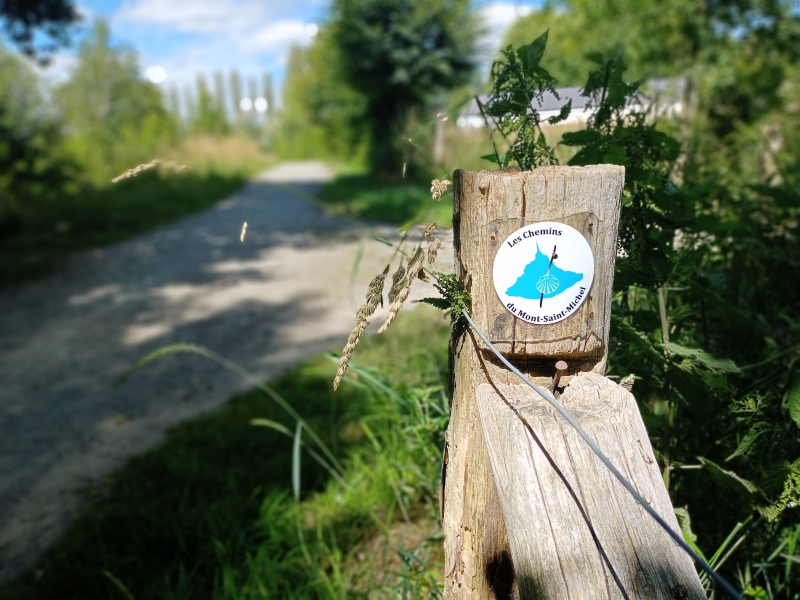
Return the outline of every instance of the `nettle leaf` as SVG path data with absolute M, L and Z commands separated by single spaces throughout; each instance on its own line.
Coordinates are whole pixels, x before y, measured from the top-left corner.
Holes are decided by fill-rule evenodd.
M 559 114 L 555 116 L 548 119 L 548 123 L 553 124 L 560 123 L 568 118 L 571 112 L 572 107 L 572 103 L 571 98 L 567 103 L 567 104 L 561 107 Z
M 448 300 L 444 298 L 438 298 L 430 297 L 421 299 L 417 302 L 425 303 L 435 307 L 441 310 L 447 310 L 451 308 L 451 306 Z
M 574 132 L 568 132 L 564 133 L 561 143 L 567 146 L 583 146 L 601 140 L 603 137 L 602 133 L 593 129 L 588 129 Z
M 683 536 L 693 541 L 696 541 L 697 537 L 692 531 L 691 526 L 691 522 L 689 514 L 686 508 L 678 507 L 673 509 L 676 516 Z
M 705 557 L 700 549 L 696 546 L 697 535 L 693 533 L 691 526 L 691 520 L 687 509 L 682 507 L 678 507 L 673 509 L 678 522 L 681 533 L 684 539 L 701 557 L 705 559 Z
M 771 494 L 781 490 L 783 488 L 787 478 L 791 471 L 792 465 L 785 459 L 769 465 L 763 469 L 763 475 L 759 481 L 759 485 L 767 494 Z
M 612 164 L 624 166 L 627 166 L 628 160 L 625 148 L 618 146 L 612 146 L 605 154 L 603 157 L 603 163 L 608 164 Z
M 748 454 L 760 436 L 764 433 L 772 429 L 765 428 L 763 423 L 758 423 L 745 434 L 735 451 L 726 459 L 729 460 L 737 456 Z
M 791 419 L 800 427 L 800 384 L 790 391 L 787 397 L 787 406 Z
M 664 360 L 663 356 L 650 341 L 648 337 L 643 333 L 637 330 L 623 319 L 617 315 L 612 313 L 611 318 L 611 322 L 614 328 L 625 334 L 626 338 L 633 342 L 641 349 L 645 351 L 650 358 L 660 362 Z
M 748 498 L 755 507 L 767 507 L 769 503 L 763 491 L 754 483 L 738 476 L 735 472 L 726 470 L 715 463 L 702 457 L 697 457 L 714 481 L 726 488 Z
M 668 343 L 661 346 L 669 352 L 693 360 L 693 361 L 713 370 L 717 370 L 732 373 L 738 373 L 741 371 L 731 359 L 722 359 L 714 357 L 702 350 L 689 348 L 684 347 L 674 343 Z
M 531 74 L 539 65 L 544 55 L 549 33 L 549 29 L 528 45 L 520 46 L 516 53 L 520 59 L 527 74 Z

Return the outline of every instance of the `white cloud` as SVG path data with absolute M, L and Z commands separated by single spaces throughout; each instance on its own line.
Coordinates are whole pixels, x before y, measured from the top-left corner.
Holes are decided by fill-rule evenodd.
M 299 21 L 280 21 L 251 33 L 247 36 L 236 41 L 240 48 L 257 52 L 271 53 L 280 51 L 294 44 L 304 45 L 310 42 L 306 23 Z
M 120 24 L 148 25 L 176 31 L 225 39 L 244 53 L 268 54 L 285 52 L 293 44 L 305 45 L 310 42 L 317 26 L 311 22 L 299 19 L 299 13 L 314 9 L 315 0 L 299 0 L 295 2 L 265 2 L 261 0 L 174 0 L 167 2 L 160 0 L 138 0 L 124 4 L 113 19 Z M 294 14 L 291 18 L 281 17 L 287 12 Z
M 264 2 L 249 0 L 242 1 L 228 0 L 172 0 L 168 3 L 161 0 L 140 0 L 132 3 L 125 3 L 115 16 L 116 21 L 143 24 L 153 24 L 188 32 L 221 32 L 230 34 L 250 28 L 255 24 L 269 19 L 273 13 Z
M 494 3 L 482 7 L 478 9 L 479 20 L 483 26 L 485 33 L 479 44 L 479 55 L 483 68 L 488 69 L 498 53 L 504 36 L 507 30 L 516 19 L 529 13 L 531 9 L 527 6 L 519 6 L 509 3 Z
M 499 3 L 485 6 L 478 10 L 480 22 L 484 25 L 486 32 L 485 43 L 493 45 L 495 52 L 499 49 L 503 36 L 512 23 L 520 16 L 522 16 L 522 8 L 509 3 Z
M 143 56 L 150 64 L 163 65 L 169 74 L 168 84 L 183 87 L 193 85 L 196 73 L 202 72 L 208 74 L 215 70 L 229 71 L 233 66 L 246 76 L 259 76 L 266 70 L 271 70 L 276 77 L 276 84 L 280 83 L 289 49 L 293 45 L 308 45 L 312 40 L 313 25 L 324 16 L 328 0 L 127 0 L 111 18 L 115 30 L 125 31 L 129 39 L 140 37 L 145 30 L 156 39 L 164 40 L 164 33 L 173 43 L 151 43 Z

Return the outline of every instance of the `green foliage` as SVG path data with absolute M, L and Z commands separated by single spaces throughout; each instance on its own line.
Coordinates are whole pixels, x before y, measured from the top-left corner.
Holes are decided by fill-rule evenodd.
M 440 309 L 451 315 L 451 319 L 454 328 L 459 326 L 462 315 L 466 312 L 468 314 L 471 309 L 471 295 L 459 281 L 455 275 L 451 274 L 437 273 L 435 287 L 441 293 L 441 298 L 425 298 L 420 301 Z
M 548 30 L 548 51 L 542 60 L 541 65 L 557 81 L 559 86 L 579 86 L 586 82 L 586 73 L 590 70 L 591 64 L 584 56 L 588 51 L 596 49 L 589 42 L 599 36 L 596 28 L 582 28 L 577 24 L 575 16 L 564 11 L 544 8 L 517 18 L 505 32 L 501 46 L 503 48 L 511 47 L 518 48 L 527 44 L 544 30 Z M 610 38 L 602 36 L 603 43 Z
M 110 43 L 108 26 L 100 20 L 81 44 L 76 68 L 68 81 L 49 92 L 50 104 L 42 97 L 44 85 L 26 63 L 0 46 L 0 287 L 47 271 L 56 260 L 78 250 L 108 244 L 207 207 L 236 190 L 266 162 L 253 143 L 237 138 L 190 138 L 179 142 L 177 121 L 165 111 L 159 90 L 139 77 L 135 53 Z M 111 179 L 127 170 L 158 157 L 171 159 L 190 166 L 191 171 L 175 176 L 151 172 L 112 186 Z M 208 104 L 219 124 L 224 116 L 204 85 L 200 85 L 200 105 Z M 211 122 L 201 128 L 214 129 Z
M 332 8 L 331 32 L 343 59 L 344 72 L 350 85 L 361 93 L 365 100 L 363 118 L 370 136 L 369 164 L 375 174 L 396 179 L 405 158 L 399 143 L 410 116 L 424 112 L 440 93 L 470 81 L 474 66 L 474 47 L 476 24 L 466 0 L 334 0 Z
M 343 173 L 324 186 L 320 194 L 320 199 L 327 209 L 337 214 L 370 220 L 401 224 L 411 221 L 418 222 L 426 222 L 434 221 L 444 226 L 448 226 L 452 217 L 452 198 L 447 198 L 438 203 L 431 201 L 430 184 L 416 181 L 407 181 L 395 184 L 379 181 L 371 176 L 358 171 L 354 173 Z
M 227 173 L 222 172 L 169 174 L 146 173 L 112 187 L 94 188 L 79 188 L 78 192 L 65 193 L 45 187 L 46 193 L 30 197 L 15 214 L 14 229 L 0 238 L 0 287 L 48 272 L 56 261 L 74 252 L 115 242 L 209 207 L 239 189 L 254 172 L 253 166 L 249 165 L 242 169 Z M 37 186 L 46 186 L 40 182 Z
M 0 45 L 0 233 L 5 237 L 19 230 L 23 225 L 22 210 L 33 197 L 51 196 L 66 178 L 66 165 L 60 164 L 50 148 L 59 142 L 57 123 L 49 116 L 45 115 L 44 105 L 34 72 L 18 58 Z
M 220 135 L 229 133 L 230 129 L 225 109 L 221 86 L 218 83 L 216 97 L 211 94 L 206 79 L 202 74 L 198 74 L 196 89 L 197 93 L 195 113 L 190 118 L 189 129 L 196 133 L 200 133 Z M 217 74 L 219 83 L 222 74 Z
M 562 145 L 578 148 L 569 165 L 612 163 L 626 166 L 613 307 L 610 358 L 611 373 L 637 375 L 634 391 L 663 466 L 665 478 L 676 505 L 687 506 L 699 547 L 716 547 L 735 523 L 759 514 L 724 566 L 731 573 L 744 572 L 766 555 L 797 525 L 800 496 L 800 444 L 797 360 L 800 355 L 800 249 L 796 237 L 800 207 L 797 116 L 786 93 L 800 85 L 795 59 L 798 19 L 782 2 L 717 3 L 700 12 L 696 4 L 676 1 L 632 5 L 625 0 L 601 4 L 579 1 L 565 3 L 565 18 L 574 19 L 576 31 L 588 32 L 581 47 L 594 65 L 583 88 L 593 112 L 585 130 L 563 134 Z M 629 80 L 621 48 L 607 48 L 614 42 L 621 43 L 637 74 L 679 74 L 686 77 L 682 90 L 682 116 L 658 121 L 647 110 L 647 84 Z M 759 568 L 752 595 L 796 586 L 800 573 L 788 560 L 779 581 L 769 579 L 776 570 Z M 501 105 L 510 123 L 528 118 L 523 94 L 532 87 L 517 75 L 507 96 L 521 99 Z M 539 164 L 553 150 L 529 145 L 511 160 L 525 166 Z M 702 469 L 681 469 L 700 458 Z M 550 64 L 536 51 L 538 69 Z M 573 34 L 563 30 L 557 34 L 562 43 Z M 511 63 L 508 50 L 498 63 Z M 594 20 L 591 29 L 576 26 Z
M 540 65 L 548 39 L 548 31 L 530 43 L 519 47 L 515 52 L 510 46 L 501 52 L 502 58 L 492 65 L 492 90 L 486 108 L 482 110 L 485 116 L 490 117 L 498 130 L 511 144 L 506 155 L 501 157 L 495 148 L 495 158 L 483 157 L 505 166 L 511 158 L 524 170 L 555 162 L 553 151 L 547 144 L 541 128 L 542 121 L 534 103 L 541 103 L 544 93 L 549 92 L 557 96 L 555 87 L 556 80 Z M 568 101 L 558 116 L 547 119 L 548 123 L 555 124 L 567 118 L 571 107 Z
M 308 48 L 295 47 L 290 51 L 283 90 L 283 99 L 278 129 L 276 133 L 275 148 L 279 155 L 286 158 L 316 158 L 333 159 L 338 161 L 356 159 L 363 154 L 366 133 L 361 122 L 366 104 L 364 96 L 344 81 L 344 66 L 342 54 L 328 27 L 323 26 Z
M 154 158 L 160 145 L 175 141 L 176 123 L 165 111 L 161 94 L 154 85 L 142 80 L 139 76 L 136 56 L 132 51 L 111 46 L 109 27 L 104 21 L 96 21 L 90 34 L 81 43 L 78 54 L 78 63 L 70 79 L 53 92 L 64 120 L 65 150 L 82 166 L 81 176 L 94 185 L 106 184 L 116 175 L 138 164 L 148 162 Z

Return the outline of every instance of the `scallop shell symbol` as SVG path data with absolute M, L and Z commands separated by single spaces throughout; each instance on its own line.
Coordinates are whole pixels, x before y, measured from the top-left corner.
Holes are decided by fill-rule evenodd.
M 557 290 L 559 286 L 559 280 L 554 276 L 548 273 L 542 276 L 538 281 L 536 285 L 536 290 L 543 294 L 548 294 L 553 292 Z

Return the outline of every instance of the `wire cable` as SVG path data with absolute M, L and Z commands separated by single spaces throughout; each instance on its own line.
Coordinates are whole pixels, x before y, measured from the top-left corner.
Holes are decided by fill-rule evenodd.
M 700 556 L 686 543 L 682 536 L 675 532 L 635 489 L 616 468 L 570 414 L 551 394 L 535 384 L 515 367 L 498 351 L 477 326 L 468 314 L 464 310 L 463 315 L 473 329 L 502 363 L 557 410 L 576 431 L 593 452 L 632 496 L 664 530 L 714 581 L 729 597 L 735 600 L 743 600 L 742 596 Z

